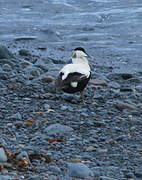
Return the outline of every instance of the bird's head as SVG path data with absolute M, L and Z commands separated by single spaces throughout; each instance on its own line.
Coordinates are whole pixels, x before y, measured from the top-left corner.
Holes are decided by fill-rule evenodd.
M 77 58 L 88 57 L 92 58 L 92 56 L 91 56 L 87 53 L 86 53 L 85 49 L 81 47 L 79 47 L 75 48 L 72 52 L 72 58 Z
M 85 49 L 81 47 L 79 47 L 75 48 L 72 52 L 72 61 L 74 64 L 83 63 L 87 63 L 88 65 L 87 57 L 90 57 L 92 60 L 93 57 L 88 54 L 89 53 L 86 53 Z

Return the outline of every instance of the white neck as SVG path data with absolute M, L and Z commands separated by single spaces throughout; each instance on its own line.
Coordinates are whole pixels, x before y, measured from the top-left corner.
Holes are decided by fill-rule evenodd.
M 75 58 L 72 58 L 72 63 L 75 64 L 82 64 L 80 65 L 84 66 L 90 70 L 90 65 L 89 67 L 88 61 L 86 57 L 79 57 Z

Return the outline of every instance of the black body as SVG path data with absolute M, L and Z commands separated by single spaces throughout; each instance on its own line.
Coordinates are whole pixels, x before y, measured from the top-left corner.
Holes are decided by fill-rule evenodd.
M 57 88 L 62 90 L 67 93 L 71 93 L 82 92 L 88 83 L 89 80 L 91 76 L 91 72 L 90 75 L 88 78 L 83 74 L 77 72 L 71 73 L 70 72 L 65 80 L 62 80 L 63 73 L 61 72 L 59 75 L 59 76 L 56 82 L 56 86 Z M 73 87 L 71 86 L 71 82 L 78 82 L 77 87 Z

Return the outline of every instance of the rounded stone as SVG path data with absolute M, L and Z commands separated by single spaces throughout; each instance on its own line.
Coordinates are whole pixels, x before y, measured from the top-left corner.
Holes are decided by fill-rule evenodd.
M 62 125 L 58 123 L 57 124 L 53 124 L 49 126 L 45 129 L 45 133 L 46 131 L 48 135 L 57 135 L 62 136 L 69 135 L 73 132 L 73 128 L 70 127 L 65 125 Z
M 53 172 L 55 174 L 60 174 L 61 173 L 61 169 L 59 167 L 53 166 L 49 166 L 48 171 Z
M 12 67 L 8 64 L 4 64 L 2 67 L 3 70 L 6 71 L 11 71 L 12 69 Z
M 3 147 L 0 147 L 0 164 L 3 163 L 7 162 L 7 156 Z
M 68 172 L 67 173 L 69 177 L 81 178 L 85 179 L 84 178 L 92 177 L 93 175 L 93 171 L 92 173 L 91 169 L 88 168 L 85 164 L 81 163 L 69 163 L 68 166 Z

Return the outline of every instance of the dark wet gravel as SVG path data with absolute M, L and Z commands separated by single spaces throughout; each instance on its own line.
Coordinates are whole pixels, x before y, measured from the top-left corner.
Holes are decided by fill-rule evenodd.
M 16 51 L 14 55 L 7 51 L 8 49 L 0 46 L 0 55 L 5 59 L 0 59 L 0 120 L 0 143 L 10 152 L 19 152 L 17 159 L 24 156 L 29 161 L 29 155 L 32 151 L 51 156 L 51 162 L 47 163 L 43 157 L 42 161 L 35 159 L 24 169 L 19 168 L 15 171 L 6 164 L 0 173 L 0 178 L 9 179 L 24 179 L 33 180 L 42 179 L 61 180 L 74 178 L 75 179 L 94 179 L 101 180 L 121 179 L 125 180 L 130 179 L 141 179 L 142 175 L 141 171 L 142 163 L 141 159 L 142 153 L 141 128 L 142 130 L 142 79 L 141 72 L 134 73 L 120 72 L 114 72 L 112 67 L 102 67 L 95 64 L 95 70 L 92 74 L 92 78 L 85 92 L 85 104 L 79 104 L 78 100 L 79 95 L 75 94 L 74 96 L 63 93 L 55 93 L 54 88 L 54 83 L 58 70 L 63 64 L 55 64 L 50 58 L 44 59 L 28 50 L 22 50 L 19 46 L 15 47 Z M 44 81 L 47 77 L 50 81 Z

